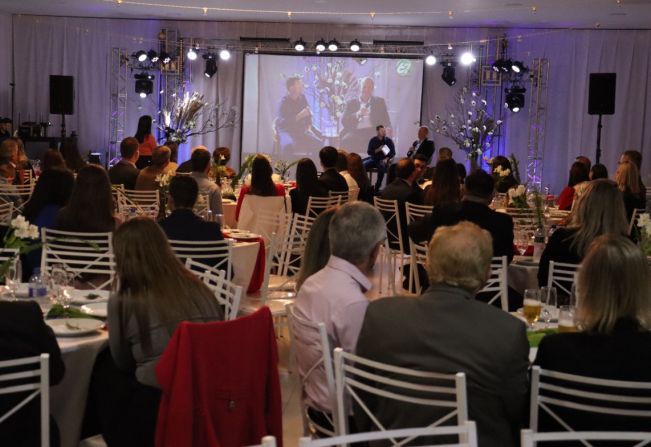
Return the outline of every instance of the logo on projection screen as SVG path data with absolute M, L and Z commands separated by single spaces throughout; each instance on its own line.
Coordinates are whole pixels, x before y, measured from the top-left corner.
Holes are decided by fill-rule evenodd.
M 409 60 L 405 59 L 401 59 L 396 62 L 396 71 L 399 76 L 407 76 L 411 73 L 412 69 L 412 62 Z

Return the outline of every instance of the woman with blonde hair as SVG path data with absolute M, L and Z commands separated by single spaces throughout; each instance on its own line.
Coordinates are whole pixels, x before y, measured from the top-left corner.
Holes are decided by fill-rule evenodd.
M 645 196 L 640 194 L 639 171 L 637 167 L 634 163 L 620 163 L 617 168 L 615 175 L 615 180 L 620 191 L 621 191 L 625 205 L 627 218 L 630 220 L 635 209 L 646 209 L 646 201 Z
M 592 242 L 578 273 L 577 284 L 578 301 L 577 320 L 583 332 L 549 335 L 540 342 L 535 363 L 544 369 L 604 379 L 643 382 L 651 382 L 651 325 L 651 290 L 649 286 L 651 278 L 646 258 L 641 250 L 625 236 L 606 233 Z M 581 412 L 554 407 L 554 411 L 576 431 L 606 430 L 619 431 L 643 431 L 649 428 L 649 418 L 598 414 Z M 542 411 L 538 424 L 541 431 L 555 431 L 564 429 Z M 649 409 L 649 404 L 635 409 Z M 649 396 L 648 390 L 637 391 Z
M 123 224 L 115 233 L 114 246 L 116 269 L 116 291 L 109 299 L 108 308 L 109 344 L 111 357 L 102 359 L 102 376 L 107 382 L 105 391 L 97 384 L 100 396 L 98 402 L 102 412 L 107 415 L 107 424 L 101 424 L 107 430 L 103 434 L 109 445 L 153 445 L 155 425 L 160 393 L 155 371 L 158 362 L 178 324 L 183 321 L 204 322 L 223 320 L 224 313 L 210 289 L 180 262 L 173 252 L 162 230 L 155 221 L 147 218 L 135 218 Z
M 583 258 L 590 244 L 594 239 L 603 234 L 612 234 L 625 236 L 629 230 L 622 195 L 614 182 L 606 179 L 599 179 L 589 183 L 584 193 L 578 198 L 573 211 L 570 223 L 567 227 L 558 229 L 552 234 L 542 255 L 539 264 L 538 279 L 540 286 L 547 286 L 549 266 L 550 261 L 579 264 Z
M 325 267 L 330 257 L 329 232 L 330 221 L 339 207 L 332 207 L 322 212 L 313 223 L 307 238 L 306 244 L 301 261 L 301 266 L 296 281 L 296 290 L 297 292 L 308 277 Z

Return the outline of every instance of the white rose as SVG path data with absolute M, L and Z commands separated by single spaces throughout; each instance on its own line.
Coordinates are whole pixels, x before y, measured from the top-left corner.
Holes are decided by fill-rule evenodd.
M 472 116 L 472 112 L 470 110 L 468 113 L 468 116 Z
M 24 229 L 26 230 L 28 228 L 29 224 L 23 215 L 18 215 L 17 217 L 11 220 L 11 226 L 15 229 Z
M 476 106 L 476 101 L 472 100 L 474 101 L 471 101 L 471 105 L 474 106 Z
M 39 237 L 39 228 L 35 225 L 30 225 L 28 231 L 28 237 L 32 239 L 38 239 Z
M 471 143 L 469 140 L 465 140 L 464 144 L 466 148 L 467 147 L 470 147 Z

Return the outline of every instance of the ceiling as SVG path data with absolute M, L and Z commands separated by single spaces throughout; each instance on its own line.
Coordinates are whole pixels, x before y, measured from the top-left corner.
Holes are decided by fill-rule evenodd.
M 147 18 L 156 19 L 250 21 L 367 24 L 462 27 L 466 26 L 564 28 L 651 29 L 651 0 L 558 0 L 316 0 L 0 0 L 0 11 L 18 14 L 120 18 Z M 372 10 L 377 13 L 371 18 Z

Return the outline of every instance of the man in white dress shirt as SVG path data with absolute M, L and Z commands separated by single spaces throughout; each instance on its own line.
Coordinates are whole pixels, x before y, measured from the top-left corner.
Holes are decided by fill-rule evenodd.
M 331 256 L 326 267 L 311 276 L 303 283 L 296 297 L 295 308 L 297 314 L 303 318 L 316 323 L 325 323 L 331 350 L 339 346 L 349 352 L 354 352 L 357 340 L 368 304 L 368 298 L 363 294 L 371 288 L 370 276 L 381 246 L 386 238 L 386 226 L 383 217 L 375 208 L 363 202 L 355 202 L 344 205 L 337 210 L 330 223 L 329 234 Z M 305 399 L 310 412 L 310 417 L 323 419 L 323 413 L 333 413 L 323 366 L 321 366 L 313 372 L 305 385 Z M 298 346 L 296 352 L 300 369 L 304 373 L 320 360 L 321 352 L 313 347 Z

